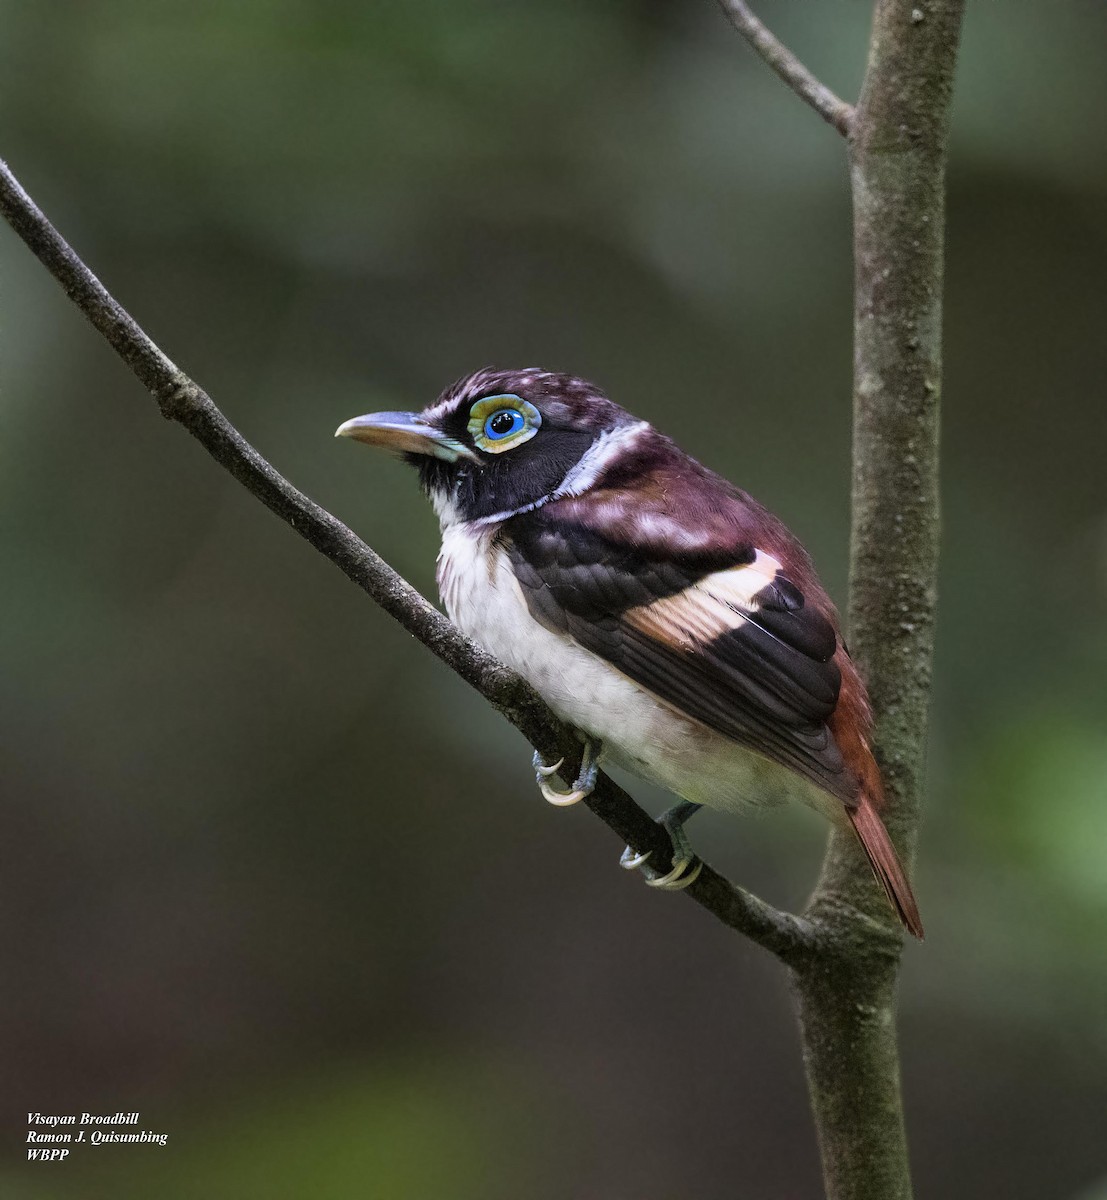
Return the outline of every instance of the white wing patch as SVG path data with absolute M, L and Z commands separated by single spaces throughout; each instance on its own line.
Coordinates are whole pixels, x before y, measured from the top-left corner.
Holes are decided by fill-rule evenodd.
M 842 804 L 808 779 L 708 727 L 631 680 L 618 669 L 565 635 L 552 632 L 531 616 L 505 551 L 496 547 L 492 534 L 456 524 L 446 530 L 439 565 L 439 586 L 450 618 L 465 632 L 528 680 L 564 720 L 602 741 L 604 758 L 685 798 L 734 812 L 799 798 L 841 823 Z M 687 626 L 688 610 L 712 611 L 730 627 L 740 619 L 739 608 L 753 611 L 751 597 L 774 576 L 778 564 L 767 555 L 747 567 L 721 572 L 697 584 L 698 604 L 686 603 L 677 627 Z
M 740 626 L 747 617 L 758 610 L 755 596 L 774 581 L 781 568 L 780 562 L 765 552 L 757 551 L 753 563 L 711 574 L 679 593 L 627 611 L 622 619 L 649 635 L 690 651 Z

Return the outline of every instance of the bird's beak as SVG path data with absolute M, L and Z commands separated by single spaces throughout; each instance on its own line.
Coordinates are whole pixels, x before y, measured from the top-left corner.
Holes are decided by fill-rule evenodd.
M 371 445 L 383 447 L 396 453 L 426 455 L 453 462 L 462 457 L 476 459 L 475 455 L 466 447 L 423 419 L 419 414 L 407 412 L 383 412 L 359 416 L 345 422 L 336 429 L 335 437 L 347 437 Z

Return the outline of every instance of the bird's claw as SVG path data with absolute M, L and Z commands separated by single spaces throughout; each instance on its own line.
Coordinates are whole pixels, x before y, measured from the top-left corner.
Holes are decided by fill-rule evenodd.
M 646 882 L 648 886 L 662 890 L 675 891 L 684 890 L 697 880 L 703 870 L 703 862 L 692 855 L 675 863 L 671 871 L 664 875 L 658 876 L 651 876 L 647 874 Z
M 537 784 L 543 797 L 549 804 L 559 807 L 568 807 L 580 802 L 590 794 L 592 789 L 575 786 L 572 790 L 564 791 L 559 790 L 547 780 L 540 779 Z
M 646 864 L 653 851 L 637 853 L 628 845 L 620 856 L 619 865 L 626 870 L 644 868 L 647 886 L 663 890 L 674 891 L 684 890 L 697 880 L 703 868 L 703 862 L 690 853 L 675 859 L 671 870 L 663 875 L 652 871 Z
M 673 848 L 671 869 L 663 875 L 647 864 L 652 852 L 636 853 L 628 844 L 625 848 L 618 862 L 621 867 L 628 870 L 642 868 L 648 886 L 669 891 L 684 890 L 698 879 L 703 869 L 703 863 L 692 850 L 682 825 L 700 806 L 692 802 L 683 801 L 662 816 L 658 822 L 669 834 Z
M 626 870 L 634 870 L 640 867 L 650 858 L 652 851 L 648 851 L 644 853 L 635 853 L 628 844 L 624 849 L 619 860 L 619 866 Z
M 571 789 L 566 791 L 555 786 L 550 780 L 564 763 L 564 757 L 551 765 L 545 763 L 537 751 L 532 755 L 537 786 L 544 799 L 553 806 L 566 807 L 576 804 L 585 799 L 593 792 L 598 774 L 598 745 L 588 739 L 584 744 L 579 775 Z

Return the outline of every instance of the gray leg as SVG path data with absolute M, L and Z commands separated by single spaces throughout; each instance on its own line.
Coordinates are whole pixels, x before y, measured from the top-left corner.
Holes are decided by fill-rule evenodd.
M 563 763 L 564 758 L 549 766 L 544 763 L 537 751 L 533 754 L 533 762 L 537 784 L 542 795 L 550 804 L 560 807 L 576 804 L 591 794 L 595 787 L 602 744 L 597 740 L 585 737 L 580 770 L 572 789 L 565 791 L 555 787 L 551 780 Z
M 699 877 L 703 864 L 697 860 L 683 827 L 685 822 L 701 808 L 701 804 L 685 800 L 678 803 L 664 813 L 657 821 L 669 834 L 673 846 L 672 869 L 664 875 L 655 872 L 646 864 L 651 852 L 638 854 L 626 847 L 620 859 L 620 866 L 629 870 L 644 868 L 648 886 L 669 890 L 683 890 Z

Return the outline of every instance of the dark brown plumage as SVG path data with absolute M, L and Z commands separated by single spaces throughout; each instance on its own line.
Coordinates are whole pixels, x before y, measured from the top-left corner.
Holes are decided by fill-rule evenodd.
M 560 714 L 603 744 L 617 762 L 672 789 L 688 801 L 728 808 L 767 802 L 788 789 L 786 771 L 806 782 L 800 797 L 855 833 L 903 925 L 920 938 L 923 931 L 914 895 L 879 815 L 884 800 L 880 773 L 871 748 L 872 719 L 865 686 L 842 641 L 836 612 L 798 539 L 757 501 L 684 453 L 669 438 L 631 416 L 583 379 L 537 371 L 485 371 L 458 382 L 422 414 L 386 414 L 349 421 L 342 431 L 379 443 L 397 445 L 417 463 L 444 528 L 439 582 L 449 613 L 464 629 L 528 678 Z
M 866 689 L 841 639 L 836 611 L 817 578 L 808 554 L 781 522 L 748 495 L 684 455 L 668 438 L 650 429 L 632 454 L 617 459 L 582 496 L 558 500 L 505 522 L 501 534 L 534 617 L 600 655 L 647 689 L 710 727 L 808 777 L 838 797 L 877 878 L 906 927 L 920 939 L 924 933 L 913 892 L 879 816 L 884 800 L 880 773 L 871 749 L 871 715 Z M 706 576 L 753 565 L 758 551 L 766 552 L 781 565 L 774 578 L 751 597 L 757 610 L 710 637 L 718 615 L 706 613 L 695 585 Z

